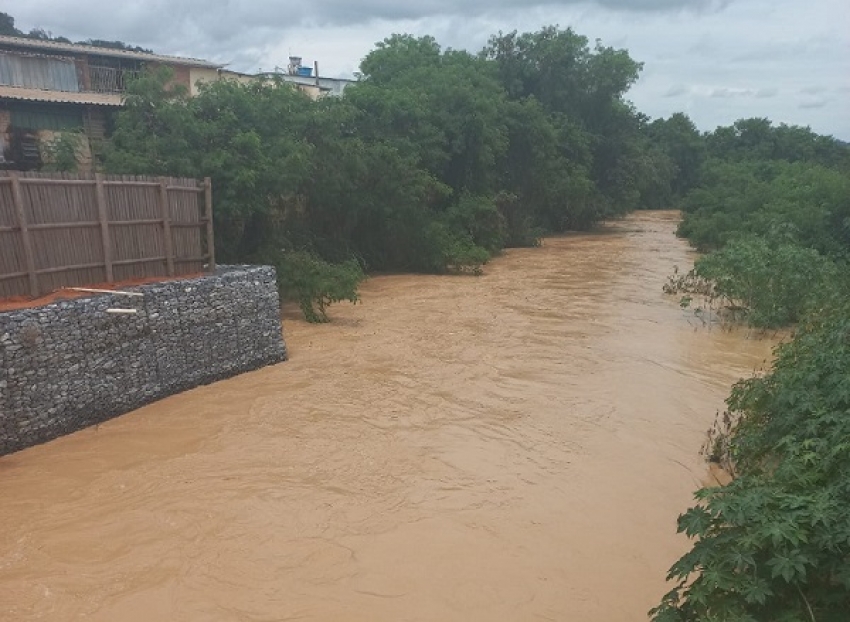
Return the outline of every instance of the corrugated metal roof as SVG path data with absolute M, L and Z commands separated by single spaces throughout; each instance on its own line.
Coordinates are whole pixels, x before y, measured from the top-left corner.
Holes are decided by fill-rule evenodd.
M 10 45 L 39 50 L 45 50 L 83 54 L 94 54 L 117 58 L 124 58 L 169 64 L 181 64 L 195 67 L 218 68 L 223 66 L 200 59 L 169 56 L 85 45 L 81 44 L 71 44 L 58 42 L 7 36 L 0 36 L 0 45 Z
M 121 94 L 110 93 L 64 92 L 5 86 L 0 86 L 0 98 L 20 100 L 59 103 L 65 103 L 88 104 L 110 106 L 123 106 L 123 98 Z

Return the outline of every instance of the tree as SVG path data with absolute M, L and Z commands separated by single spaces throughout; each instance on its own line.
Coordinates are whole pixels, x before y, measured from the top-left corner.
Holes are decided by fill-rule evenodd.
M 15 27 L 15 19 L 10 15 L 0 12 L 0 35 L 9 36 L 16 36 L 18 37 L 23 36 L 23 33 Z
M 267 80 L 245 85 L 225 81 L 205 86 L 196 98 L 172 89 L 167 75 L 145 75 L 131 86 L 106 154 L 106 167 L 117 172 L 211 176 L 216 187 L 216 242 L 223 261 L 265 261 L 289 270 L 294 257 L 309 258 L 303 265 L 330 270 L 320 262 L 342 266 L 353 260 L 366 269 L 477 272 L 503 245 L 535 245 L 542 232 L 590 228 L 601 219 L 639 207 L 666 206 L 675 169 L 670 156 L 646 137 L 646 119 L 622 98 L 641 70 L 625 51 L 594 45 L 572 31 L 550 27 L 534 33 L 498 37 L 481 55 L 442 49 L 433 38 L 393 35 L 378 44 L 362 61 L 360 80 L 340 99 L 310 100 L 281 81 Z
M 721 248 L 738 233 L 750 233 L 763 236 L 777 230 L 791 233 L 799 243 L 829 255 L 841 255 L 850 251 L 850 181 L 844 172 L 805 162 L 763 161 L 730 162 L 713 159 L 706 162 L 701 175 L 701 182 L 684 200 L 684 217 L 679 227 L 679 235 L 688 238 L 700 251 Z
M 691 119 L 683 113 L 675 113 L 667 119 L 657 119 L 648 126 L 647 131 L 651 141 L 659 147 L 672 161 L 675 167 L 675 173 L 670 185 L 672 194 L 680 198 L 696 186 L 699 180 L 700 171 L 706 156 L 706 148 L 704 139 Z
M 25 35 L 27 38 L 48 41 L 53 39 L 52 32 L 47 31 L 40 27 L 37 27 L 32 29 Z
M 138 46 L 130 45 L 122 41 L 116 40 L 86 39 L 88 40 L 76 42 L 79 44 L 107 48 L 153 54 L 152 50 Z
M 789 162 L 808 162 L 845 171 L 850 170 L 850 149 L 844 144 L 832 137 L 818 135 L 807 128 L 782 124 L 775 126 L 767 118 L 752 118 L 737 120 L 732 126 L 720 127 L 705 137 L 710 156 L 721 159 L 739 161 L 766 161 L 781 160 Z
M 781 125 L 759 118 L 742 120 L 706 135 L 707 158 L 692 189 L 684 199 L 685 215 L 678 232 L 706 253 L 695 266 L 698 285 L 744 309 L 749 323 L 759 326 L 799 325 L 793 340 L 779 349 L 772 372 L 737 384 L 727 402 L 729 409 L 709 439 L 711 456 L 730 469 L 735 479 L 727 486 L 699 490 L 696 504 L 679 518 L 679 530 L 694 540 L 692 549 L 671 568 L 668 578 L 677 584 L 651 613 L 656 622 L 717 620 L 763 622 L 808 620 L 822 622 L 844 620 L 850 607 L 850 377 L 850 269 L 850 187 L 847 176 L 848 146 L 805 129 Z M 658 126 L 661 143 L 667 128 Z
M 646 204 L 656 205 L 661 194 L 653 184 L 641 186 L 644 174 L 660 180 L 669 166 L 654 154 L 648 159 L 643 155 L 647 142 L 641 134 L 642 119 L 623 97 L 638 78 L 642 65 L 631 58 L 626 51 L 603 46 L 598 40 L 592 49 L 587 38 L 569 29 L 562 30 L 555 26 L 548 26 L 535 33 L 500 33 L 490 39 L 480 56 L 495 63 L 502 83 L 510 98 L 517 101 L 529 98 L 537 99 L 556 124 L 566 126 L 572 135 L 585 134 L 578 142 L 588 146 L 591 160 L 587 166 L 587 172 L 599 193 L 594 203 L 595 220 L 601 217 L 621 214 Z M 648 191 L 653 197 L 642 197 L 642 191 Z
M 678 584 L 651 613 L 655 622 L 695 622 L 704 620 L 769 622 L 798 621 L 840 622 L 850 609 L 850 396 L 850 299 L 845 292 L 835 305 L 809 318 L 792 342 L 780 348 L 772 373 L 737 384 L 727 403 L 735 421 L 728 444 L 737 475 L 732 483 L 723 487 L 703 489 L 697 493 L 698 503 L 679 518 L 679 530 L 695 541 L 693 548 L 672 567 L 669 578 Z
M 374 49 L 367 55 L 361 63 L 360 70 L 362 79 L 375 84 L 384 85 L 396 78 L 407 74 L 411 71 L 422 67 L 435 66 L 439 65 L 441 54 L 441 47 L 433 37 L 427 36 L 417 38 L 408 34 L 394 34 L 388 38 L 376 44 Z
M 798 322 L 805 316 L 805 312 L 823 298 L 824 293 L 837 282 L 839 269 L 835 263 L 815 250 L 799 245 L 794 238 L 775 232 L 767 236 L 736 237 L 724 247 L 697 260 L 694 272 L 696 276 L 714 284 L 714 296 L 725 300 L 728 304 L 745 313 L 750 324 L 762 328 L 780 327 Z
M 338 264 L 328 263 L 313 253 L 302 251 L 287 252 L 276 263 L 279 289 L 286 297 L 297 300 L 306 320 L 313 323 L 324 323 L 329 321 L 326 310 L 329 305 L 337 302 L 348 301 L 355 305 L 359 300 L 358 287 L 365 277 L 360 265 L 353 258 Z
M 71 43 L 71 40 L 62 36 L 55 36 L 50 32 L 40 27 L 33 28 L 27 33 L 22 32 L 15 27 L 15 20 L 12 16 L 5 13 L 0 13 L 0 35 L 9 36 L 24 37 L 47 41 L 52 41 L 64 43 Z M 153 51 L 141 47 L 129 45 L 121 41 L 90 39 L 83 41 L 77 41 L 78 44 L 149 53 Z

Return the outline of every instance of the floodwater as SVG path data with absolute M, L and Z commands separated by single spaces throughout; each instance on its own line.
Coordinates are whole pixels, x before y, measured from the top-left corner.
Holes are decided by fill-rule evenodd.
M 697 451 L 732 382 L 766 365 L 772 343 L 745 333 L 701 328 L 660 288 L 673 266 L 688 267 L 693 256 L 675 235 L 675 212 L 639 213 L 598 233 L 549 239 L 542 248 L 513 250 L 488 265 L 484 277 L 382 276 L 365 283 L 362 304 L 333 306 L 331 325 L 310 326 L 288 313 L 284 324 L 292 361 L 175 396 L 89 430 L 0 459 L 0 620 L 131 622 L 167 621 L 413 621 L 514 622 L 530 620 L 640 621 L 666 590 L 665 571 L 687 547 L 674 522 L 709 473 Z

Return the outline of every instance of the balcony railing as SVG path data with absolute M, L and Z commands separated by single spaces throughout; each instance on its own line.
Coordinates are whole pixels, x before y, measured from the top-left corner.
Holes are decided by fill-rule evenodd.
M 126 69 L 119 69 L 108 67 L 89 66 L 90 86 L 89 91 L 104 93 L 122 93 L 126 91 L 127 82 L 135 78 L 140 72 Z

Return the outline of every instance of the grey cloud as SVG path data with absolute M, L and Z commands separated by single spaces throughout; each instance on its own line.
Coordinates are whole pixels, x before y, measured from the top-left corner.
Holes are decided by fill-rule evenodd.
M 297 37 L 302 33 L 330 29 L 347 32 L 381 25 L 382 33 L 372 43 L 394 32 L 416 31 L 417 23 L 444 17 L 449 22 L 468 24 L 490 20 L 499 22 L 499 27 L 485 33 L 490 34 L 503 28 L 505 14 L 518 16 L 534 11 L 548 16 L 560 11 L 577 9 L 600 12 L 603 6 L 621 12 L 649 14 L 716 11 L 724 8 L 729 0 L 560 0 L 533 0 L 521 7 L 513 0 L 424 0 L 411 2 L 399 0 L 316 0 L 312 3 L 289 0 L 125 0 L 118 11 L 109 0 L 28 0 L 14 12 L 19 26 L 26 29 L 37 26 L 72 39 L 117 39 L 163 53 L 204 58 L 239 70 L 268 69 L 283 61 L 278 52 L 272 60 L 267 57 L 269 49 L 280 49 L 281 42 Z M 558 21 L 548 17 L 540 24 Z
M 412 2 L 396 0 L 317 0 L 313 2 L 262 0 L 250 2 L 238 2 L 231 0 L 129 0 L 122 2 L 120 12 L 107 0 L 72 2 L 64 0 L 28 0 L 14 15 L 25 28 L 38 27 L 73 38 L 116 38 L 144 45 L 172 43 L 176 35 L 188 41 L 197 38 L 214 39 L 220 44 L 243 39 L 245 31 L 254 33 L 253 40 L 265 40 L 273 36 L 271 31 L 291 30 L 299 27 L 356 26 L 380 20 L 394 22 L 440 16 L 471 18 L 519 8 L 516 0 L 421 0 Z M 730 0 L 595 0 L 532 0 L 521 9 L 537 7 L 552 9 L 590 5 L 620 11 L 653 13 L 667 11 L 710 11 L 723 9 Z
M 709 97 L 714 98 L 728 98 L 733 97 L 731 90 L 726 88 L 717 88 L 719 89 L 714 89 L 709 93 Z
M 713 58 L 717 58 L 718 50 L 723 47 L 713 37 L 706 35 L 702 35 L 693 43 L 688 47 L 687 52 L 692 55 Z
M 725 87 L 711 89 L 708 97 L 724 99 L 731 98 L 752 97 L 756 95 L 756 91 L 752 89 Z
M 21 0 L 2 10 L 12 13 L 23 30 L 39 26 L 75 40 L 90 38 L 119 39 L 164 53 L 202 57 L 248 72 L 284 64 L 290 52 L 321 63 L 325 75 L 350 76 L 374 44 L 394 32 L 434 35 L 443 46 L 476 51 L 486 44 L 487 35 L 500 31 L 534 31 L 544 24 L 569 25 L 592 41 L 599 36 L 606 45 L 626 47 L 634 59 L 647 62 L 644 74 L 628 96 L 642 112 L 657 118 L 684 109 L 704 131 L 742 117 L 765 116 L 780 122 L 812 126 L 816 130 L 850 139 L 850 120 L 843 105 L 849 90 L 846 59 L 850 57 L 850 33 L 838 17 L 847 13 L 847 0 L 624 0 L 530 0 L 526 3 L 500 0 L 299 0 L 121 0 Z M 826 84 L 827 92 L 799 92 Z
M 775 97 L 779 92 L 777 88 L 763 88 L 755 89 L 751 88 L 729 87 L 719 87 L 710 90 L 707 95 L 712 98 L 719 99 L 744 98 L 767 99 Z
M 845 55 L 850 52 L 850 46 L 835 33 L 826 33 L 806 37 L 800 36 L 790 39 L 786 38 L 764 42 L 746 42 L 744 50 L 732 56 L 731 62 L 755 64 L 772 64 L 805 61 L 814 57 L 829 55 Z
M 823 86 L 809 86 L 800 89 L 799 92 L 800 94 L 809 95 L 818 95 L 823 93 L 829 90 Z
M 351 21 L 374 18 L 395 20 L 400 19 L 416 19 L 437 15 L 479 15 L 500 10 L 516 9 L 518 5 L 515 0 L 467 0 L 460 2 L 453 0 L 422 0 L 414 2 L 405 2 L 397 0 L 363 0 L 353 3 L 348 0 L 319 0 L 310 4 L 317 14 L 323 15 L 333 23 L 340 19 Z M 580 4 L 591 4 L 610 9 L 637 12 L 679 10 L 683 9 L 698 10 L 720 9 L 727 5 L 728 0 L 599 0 L 588 2 L 584 0 L 533 0 L 522 7 L 525 8 L 533 6 L 566 6 Z
M 689 93 L 690 89 L 686 86 L 682 84 L 677 84 L 670 87 L 663 95 L 663 97 L 668 98 L 678 97 L 685 94 Z

